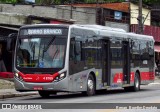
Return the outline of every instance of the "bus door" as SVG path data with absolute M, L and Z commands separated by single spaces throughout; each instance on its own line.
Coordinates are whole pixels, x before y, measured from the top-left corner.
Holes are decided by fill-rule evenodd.
M 110 80 L 111 75 L 110 71 L 111 73 L 110 59 L 110 41 L 108 40 L 102 40 L 102 52 L 101 50 L 102 54 L 102 82 L 104 86 L 110 86 L 111 81 Z
M 123 57 L 123 80 L 124 84 L 130 84 L 130 49 L 129 42 L 125 41 L 123 41 L 123 53 L 122 51 L 123 55 L 122 53 Z

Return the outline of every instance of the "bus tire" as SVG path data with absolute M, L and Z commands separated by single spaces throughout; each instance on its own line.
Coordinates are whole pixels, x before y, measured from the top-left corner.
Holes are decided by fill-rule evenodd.
M 92 96 L 95 95 L 95 81 L 92 74 L 90 74 L 87 80 L 87 92 L 86 92 L 88 96 Z
M 140 78 L 138 73 L 136 73 L 135 76 L 134 85 L 132 89 L 134 92 L 135 90 L 135 92 L 140 90 Z
M 46 91 L 38 91 L 40 96 L 44 98 L 46 98 L 50 96 L 50 94 L 56 94 L 56 92 Z
M 130 87 L 125 87 L 124 90 L 128 92 L 134 91 L 135 92 L 140 90 L 140 78 L 138 73 L 135 74 L 134 86 Z

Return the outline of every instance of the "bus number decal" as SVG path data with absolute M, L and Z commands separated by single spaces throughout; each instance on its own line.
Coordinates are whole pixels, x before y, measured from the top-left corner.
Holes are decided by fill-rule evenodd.
M 53 80 L 53 77 L 43 77 L 43 80 Z

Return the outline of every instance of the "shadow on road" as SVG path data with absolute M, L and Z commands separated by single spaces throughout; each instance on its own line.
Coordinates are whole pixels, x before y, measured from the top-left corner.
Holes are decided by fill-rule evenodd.
M 79 92 L 80 93 L 69 93 L 65 92 L 67 93 L 58 93 L 58 95 L 52 95 L 46 98 L 43 98 L 39 96 L 37 97 L 33 97 L 25 99 L 22 100 L 39 100 L 37 99 L 41 100 L 44 99 L 48 100 L 59 99 L 69 99 L 80 98 L 89 97 L 85 95 Z M 110 96 L 117 94 L 117 95 L 120 94 L 124 94 L 122 95 L 127 94 L 133 94 L 138 93 L 136 92 L 127 92 L 122 89 L 118 90 L 114 90 L 102 91 L 98 91 L 95 96 L 93 96 L 91 97 L 107 96 L 105 95 Z M 139 93 L 142 92 L 140 93 L 148 91 L 153 91 L 150 89 L 142 89 L 139 91 L 137 92 Z

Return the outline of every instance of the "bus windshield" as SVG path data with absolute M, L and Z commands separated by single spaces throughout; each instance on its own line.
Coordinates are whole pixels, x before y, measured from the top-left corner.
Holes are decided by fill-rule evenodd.
M 64 36 L 28 36 L 28 38 L 19 38 L 18 43 L 17 50 L 16 55 L 17 53 L 16 60 L 16 65 L 17 67 L 37 68 L 63 68 L 64 65 L 66 44 L 67 38 Z

